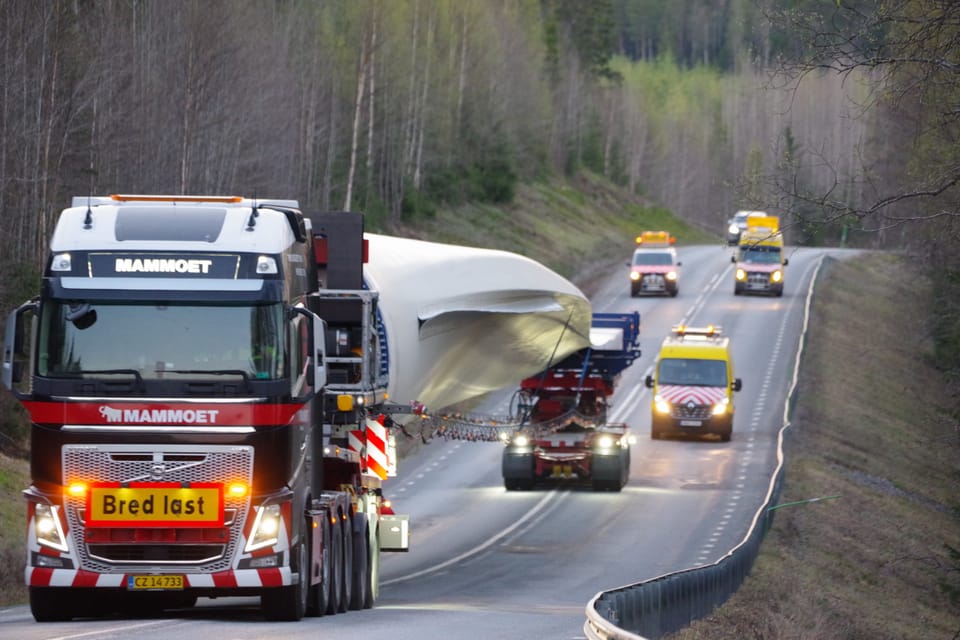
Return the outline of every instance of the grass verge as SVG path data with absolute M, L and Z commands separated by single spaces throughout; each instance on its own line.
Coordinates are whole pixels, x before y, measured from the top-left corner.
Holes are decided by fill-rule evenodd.
M 779 509 L 756 564 L 742 587 L 712 615 L 671 636 L 675 640 L 767 638 L 806 639 L 957 638 L 960 631 L 960 555 L 960 515 L 958 493 L 960 440 L 955 420 L 950 418 L 944 377 L 933 367 L 930 328 L 924 321 L 936 312 L 929 283 L 910 263 L 894 255 L 869 255 L 854 261 L 832 263 L 817 287 L 794 413 L 786 442 L 786 478 L 781 503 L 839 494 L 839 499 Z

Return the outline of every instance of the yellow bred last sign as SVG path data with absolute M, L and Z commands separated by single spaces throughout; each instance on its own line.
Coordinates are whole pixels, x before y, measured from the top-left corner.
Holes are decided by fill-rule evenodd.
M 123 484 L 117 483 L 96 483 L 89 486 L 86 501 L 86 525 L 90 527 L 105 526 L 158 527 L 221 527 L 224 522 L 223 511 L 223 485 L 215 483 L 193 483 L 189 484 L 140 482 Z

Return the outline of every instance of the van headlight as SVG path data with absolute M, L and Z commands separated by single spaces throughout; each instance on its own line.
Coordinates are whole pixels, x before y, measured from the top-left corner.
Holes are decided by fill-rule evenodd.
M 661 414 L 670 414 L 672 408 L 670 403 L 661 396 L 657 395 L 654 399 L 654 407 L 657 412 Z
M 727 411 L 729 403 L 729 398 L 724 398 L 723 400 L 714 404 L 711 411 L 712 415 L 717 416 L 725 414 Z

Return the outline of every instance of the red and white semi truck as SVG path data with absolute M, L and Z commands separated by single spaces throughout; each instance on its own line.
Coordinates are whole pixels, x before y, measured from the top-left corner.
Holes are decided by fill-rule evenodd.
M 372 607 L 378 595 L 379 552 L 407 550 L 407 517 L 383 513 L 380 480 L 347 442 L 383 449 L 379 417 L 401 409 L 387 399 L 388 353 L 376 292 L 363 288 L 364 223 L 360 213 L 304 214 L 294 200 L 253 200 L 234 197 L 111 196 L 78 198 L 59 216 L 39 295 L 9 314 L 3 358 L 3 381 L 30 413 L 31 485 L 25 492 L 28 508 L 26 581 L 33 615 L 38 621 L 63 620 L 115 607 L 154 610 L 192 605 L 198 597 L 259 596 L 265 618 L 282 621 Z

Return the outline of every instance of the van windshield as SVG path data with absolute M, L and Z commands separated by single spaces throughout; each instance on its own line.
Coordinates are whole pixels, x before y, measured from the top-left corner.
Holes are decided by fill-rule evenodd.
M 119 303 L 50 301 L 43 308 L 40 328 L 37 373 L 47 377 L 99 377 L 110 374 L 133 376 L 144 380 L 172 378 L 216 379 L 230 373 L 248 379 L 270 380 L 283 378 L 285 369 L 285 340 L 282 305 L 213 306 L 192 304 Z
M 667 252 L 636 252 L 633 257 L 633 265 L 673 265 L 673 258 L 671 254 Z
M 781 263 L 781 251 L 779 247 L 765 246 L 753 246 L 742 248 L 740 252 L 740 261 L 745 262 L 768 264 L 777 264 Z
M 658 380 L 660 385 L 711 386 L 727 386 L 726 362 L 720 360 L 714 360 L 687 358 L 666 358 L 660 361 L 658 369 Z

